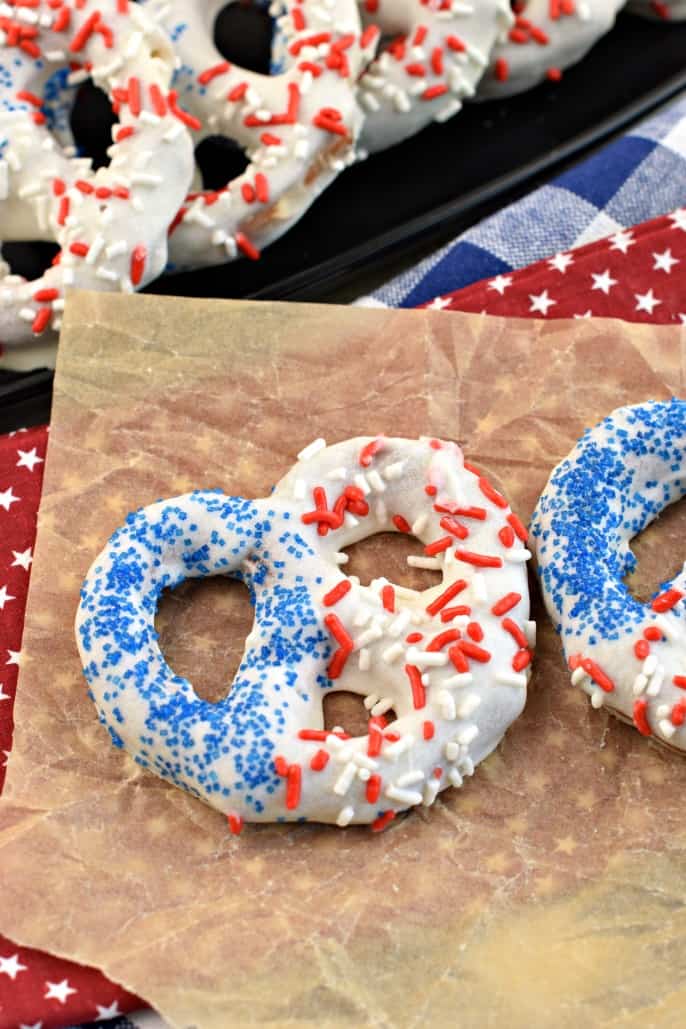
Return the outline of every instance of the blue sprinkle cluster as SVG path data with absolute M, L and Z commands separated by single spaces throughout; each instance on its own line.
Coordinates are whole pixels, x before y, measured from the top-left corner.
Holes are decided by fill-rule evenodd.
M 272 551 L 274 540 L 291 555 L 291 561 L 310 564 L 315 553 L 294 527 L 289 511 L 280 509 L 273 500 L 254 501 L 199 490 L 175 501 L 163 502 L 129 515 L 125 525 L 115 533 L 82 588 L 77 632 L 87 680 L 102 720 L 115 745 L 127 747 L 142 765 L 205 800 L 232 796 L 240 806 L 261 813 L 266 799 L 281 784 L 273 766 L 277 743 L 288 718 L 310 700 L 313 688 L 326 688 L 331 684 L 323 673 L 333 646 L 329 635 L 319 621 L 308 584 L 312 576 L 294 575 Z M 245 582 L 249 589 L 257 622 L 228 697 L 214 705 L 197 698 L 189 682 L 175 675 L 163 659 L 153 624 L 159 595 L 187 578 L 225 574 Z M 216 763 L 222 762 L 223 777 L 235 779 L 234 788 L 221 785 Z M 225 774 L 225 762 L 233 763 L 233 777 Z
M 593 429 L 587 430 L 569 457 L 556 467 L 533 515 L 531 530 L 536 543 L 538 570 L 547 604 L 557 620 L 556 628 L 567 641 L 580 637 L 592 645 L 602 640 L 616 640 L 634 632 L 646 619 L 646 607 L 631 596 L 622 580 L 637 564 L 628 544 L 670 504 L 686 494 L 686 479 L 683 465 L 686 440 L 686 402 L 675 398 L 668 402 L 652 402 L 618 409 Z

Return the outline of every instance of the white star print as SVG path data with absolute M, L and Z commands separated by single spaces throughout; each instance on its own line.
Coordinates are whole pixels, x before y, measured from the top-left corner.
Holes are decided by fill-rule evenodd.
M 427 305 L 427 309 L 440 310 L 450 306 L 451 300 L 448 298 L 437 297 Z
M 9 656 L 8 660 L 6 662 L 7 665 L 15 665 L 19 666 L 20 662 L 21 652 L 19 651 L 14 651 L 8 648 L 7 652 Z
M 43 1024 L 41 1020 L 31 1025 L 24 1024 L 20 1024 L 19 1029 L 42 1029 Z
M 122 1014 L 118 1007 L 118 1003 L 116 1000 L 108 1007 L 97 1005 L 98 1014 L 95 1021 L 102 1021 L 117 1017 Z
M 548 264 L 551 269 L 556 270 L 564 274 L 569 266 L 575 263 L 572 256 L 568 254 L 558 253 L 552 258 L 548 260 Z
M 652 314 L 655 307 L 661 304 L 663 302 L 655 297 L 652 288 L 645 294 L 635 294 L 635 298 L 637 301 L 635 311 L 645 311 L 650 314 Z
M 670 219 L 672 222 L 672 228 L 681 230 L 686 232 L 686 209 L 683 208 L 678 209 L 670 215 Z
M 677 316 L 681 319 L 682 325 L 686 325 L 686 313 L 681 313 Z
M 609 295 L 611 288 L 616 285 L 618 280 L 612 279 L 608 268 L 601 274 L 591 273 L 593 281 L 592 290 L 601 290 L 605 295 Z
M 680 263 L 679 259 L 675 259 L 671 253 L 671 249 L 667 248 L 663 253 L 653 253 L 654 263 L 654 270 L 660 270 L 670 274 L 673 266 Z
M 10 755 L 10 751 L 3 751 L 4 757 L 4 761 L 2 762 L 3 766 L 7 767 L 8 760 Z
M 4 685 L 0 684 L 0 701 L 12 699 L 9 694 L 4 693 L 3 686 Z M 4 971 L 0 967 L 0 972 Z M 1 957 L 0 961 L 2 961 Z
M 493 278 L 488 284 L 488 288 L 497 292 L 502 296 L 507 288 L 509 288 L 512 284 L 512 277 L 499 274 L 499 275 Z
M 538 295 L 529 295 L 530 305 L 530 312 L 540 312 L 545 316 L 551 306 L 554 306 L 557 302 L 549 297 L 547 289 Z
M 7 585 L 0 587 L 0 611 L 4 610 L 6 603 L 17 598 L 7 593 Z
M 0 493 L 0 507 L 5 508 L 3 509 L 9 512 L 11 504 L 19 502 L 20 498 L 14 494 L 11 486 L 6 490 Z
M 43 462 L 43 458 L 39 457 L 35 446 L 29 451 L 23 451 L 19 449 L 17 452 L 19 459 L 16 466 L 18 467 L 25 467 L 32 471 L 33 471 L 36 465 Z
M 18 954 L 15 954 L 10 957 L 4 957 L 0 956 L 0 974 L 5 974 L 13 980 L 14 980 L 19 972 L 27 969 L 27 966 L 22 965 L 19 961 Z
M 574 319 L 587 319 L 592 317 L 592 312 L 589 308 L 587 311 L 582 314 L 574 314 Z
M 622 230 L 609 237 L 611 243 L 610 250 L 620 250 L 624 255 L 633 244 L 634 246 L 636 242 L 633 238 L 633 233 L 629 230 Z
M 48 988 L 44 999 L 56 999 L 62 1004 L 66 1003 L 68 996 L 78 991 L 69 985 L 68 979 L 65 979 L 58 983 L 54 983 L 47 981 L 45 984 Z
M 28 571 L 33 559 L 32 556 L 32 548 L 30 547 L 22 552 L 16 552 L 12 550 L 12 554 L 14 558 L 11 567 L 22 567 L 23 569 Z

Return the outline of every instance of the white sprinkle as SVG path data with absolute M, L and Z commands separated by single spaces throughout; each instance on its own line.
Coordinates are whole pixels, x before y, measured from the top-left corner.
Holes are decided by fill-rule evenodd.
M 442 684 L 444 688 L 461 688 L 470 685 L 473 681 L 473 674 L 468 672 L 469 673 L 458 673 L 444 680 Z
M 119 278 L 118 274 L 112 269 L 102 266 L 100 266 L 95 273 L 96 277 L 104 281 L 112 282 L 116 282 Z
M 339 551 L 334 554 L 334 560 L 337 565 L 343 565 L 349 562 L 349 556 L 344 552 Z
M 440 571 L 441 569 L 441 561 L 436 558 L 410 555 L 406 558 L 408 566 L 424 569 Z
M 469 755 L 464 755 L 458 762 L 458 766 L 463 775 L 471 776 L 474 772 L 474 764 Z
M 379 499 L 375 506 L 375 516 L 378 522 L 385 523 L 388 521 L 388 514 L 386 505 L 383 499 Z
M 456 740 L 463 746 L 468 746 L 479 734 L 479 728 L 475 725 L 471 725 L 460 731 L 456 736 Z
M 523 624 L 523 629 L 529 645 L 532 649 L 536 647 L 536 635 L 537 633 L 536 622 L 532 620 L 525 620 Z
M 590 695 L 591 706 L 595 709 L 599 709 L 603 706 L 604 702 L 604 693 L 602 689 L 598 688 L 594 688 Z
M 358 660 L 358 664 L 360 671 L 365 672 L 369 670 L 371 666 L 371 653 L 367 648 L 363 648 L 359 651 Z
M 9 181 L 9 168 L 7 162 L 4 160 L 0 160 L 0 199 L 6 199 L 8 195 Z
M 355 640 L 354 645 L 355 651 L 365 647 L 369 644 L 379 639 L 384 635 L 382 627 L 377 623 L 375 622 L 359 636 L 357 640 Z
M 125 48 L 125 55 L 128 60 L 135 57 L 143 42 L 143 34 L 139 31 L 132 33 Z
M 643 662 L 642 670 L 643 674 L 650 678 L 655 671 L 658 664 L 658 659 L 654 654 L 650 654 Z
M 354 484 L 360 489 L 361 489 L 365 496 L 371 492 L 371 488 L 364 474 L 360 473 L 356 473 L 354 477 Z
M 118 240 L 108 246 L 105 251 L 106 257 L 109 259 L 114 259 L 126 253 L 128 248 L 126 241 L 122 240 Z
M 366 768 L 362 767 L 358 769 L 357 776 L 359 780 L 363 782 L 367 782 L 371 776 L 371 772 Z
M 337 467 L 332 469 L 326 473 L 326 478 L 332 480 L 345 480 L 347 477 L 347 473 L 346 468 L 342 466 Z
M 352 759 L 359 768 L 362 768 L 367 771 L 375 771 L 378 767 L 378 762 L 368 756 L 364 753 L 358 751 L 352 754 Z
M 428 524 L 429 518 L 428 513 L 424 512 L 419 515 L 411 527 L 412 534 L 419 537 Z
M 97 234 L 90 245 L 88 252 L 85 259 L 85 263 L 90 266 L 94 265 L 97 261 L 105 246 L 105 239 L 101 234 Z
M 448 761 L 455 761 L 459 757 L 460 749 L 458 743 L 452 740 L 445 743 L 444 752 L 445 756 Z
M 384 746 L 384 756 L 394 760 L 414 745 L 414 739 L 410 734 L 406 734 L 398 740 Z
M 670 618 L 662 614 L 658 614 L 654 620 L 655 624 L 661 631 L 666 638 L 672 641 L 680 640 L 682 635 L 679 631 L 678 626 L 678 620 L 673 616 Z
M 423 792 L 423 805 L 428 807 L 433 804 L 440 789 L 440 782 L 437 778 L 433 777 L 428 781 L 426 782 Z
M 449 659 L 448 654 L 441 651 L 431 651 L 421 650 L 413 646 L 407 650 L 407 662 L 421 668 L 426 667 L 441 667 L 447 664 Z
M 658 726 L 662 735 L 667 739 L 671 739 L 676 732 L 676 728 L 668 719 L 664 719 L 659 721 Z
M 495 674 L 495 681 L 503 685 L 526 688 L 528 679 L 526 674 L 507 670 Z
M 397 781 L 397 785 L 404 788 L 424 781 L 425 775 L 421 770 L 417 769 L 417 770 L 408 771 L 399 777 Z
M 447 689 L 441 689 L 436 696 L 436 701 L 441 717 L 446 720 L 455 720 L 457 713 L 454 697 Z
M 318 438 L 300 451 L 297 455 L 297 459 L 300 461 L 306 461 L 310 459 L 326 447 L 326 441 L 322 438 Z
M 480 572 L 476 572 L 472 578 L 472 591 L 475 603 L 482 604 L 488 604 L 488 594 L 485 576 Z
M 33 322 L 36 316 L 36 311 L 30 308 L 21 308 L 18 313 L 18 316 L 23 320 L 29 322 Z
M 447 773 L 448 778 L 451 784 L 456 787 L 461 787 L 463 783 L 462 777 L 460 773 L 457 768 L 453 767 L 454 768 L 449 769 Z
M 632 687 L 633 696 L 639 696 L 644 690 L 648 682 L 648 678 L 640 672 L 635 678 Z
M 384 662 L 388 664 L 392 664 L 402 655 L 404 648 L 402 642 L 397 641 L 384 650 L 381 655 Z
M 583 667 L 580 664 L 573 672 L 570 680 L 573 686 L 576 686 L 586 679 L 587 674 Z
M 341 796 L 345 795 L 349 789 L 356 775 L 357 767 L 352 761 L 348 761 L 333 787 L 334 793 Z
M 293 495 L 295 500 L 303 500 L 306 495 L 306 481 L 302 478 L 297 478 L 294 484 Z
M 461 719 L 466 719 L 480 706 L 481 702 L 480 696 L 476 694 L 468 694 L 463 700 L 462 698 L 457 706 L 457 716 Z
M 379 698 L 377 694 L 370 694 L 369 696 L 365 697 L 363 702 L 366 709 L 369 710 L 378 702 Z
M 410 623 L 411 619 L 411 611 L 407 608 L 403 608 L 391 623 L 387 626 L 387 633 L 394 638 L 398 637 L 403 633 Z M 399 591 L 396 587 L 396 593 Z
M 340 827 L 345 827 L 350 823 L 354 815 L 354 808 L 349 805 L 343 808 L 342 808 L 337 817 L 336 824 Z
M 371 714 L 374 716 L 379 716 L 384 714 L 388 711 L 392 709 L 394 702 L 392 698 L 386 697 L 378 701 L 371 710 Z
M 401 476 L 404 468 L 404 462 L 400 461 L 387 465 L 382 471 L 383 477 L 388 481 L 395 480 Z
M 390 785 L 385 791 L 385 796 L 389 799 L 397 801 L 399 803 L 411 806 L 422 803 L 422 794 L 416 791 L 404 790 L 394 785 Z
M 660 664 L 653 674 L 651 678 L 646 691 L 649 696 L 654 697 L 658 695 L 662 686 L 665 675 L 665 668 Z
M 523 563 L 529 560 L 533 554 L 527 549 L 522 547 L 522 548 L 506 550 L 504 557 L 507 562 L 514 563 Z
M 381 492 L 385 491 L 386 486 L 377 470 L 374 469 L 367 472 L 367 479 L 372 489 Z

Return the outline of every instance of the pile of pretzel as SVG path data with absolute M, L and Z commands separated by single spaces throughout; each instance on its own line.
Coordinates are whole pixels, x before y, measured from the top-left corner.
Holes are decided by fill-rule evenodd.
M 547 79 L 556 80 L 611 27 L 624 0 L 366 0 L 358 7 L 356 0 L 274 0 L 269 9 L 274 25 L 272 49 L 274 75 L 261 75 L 226 61 L 213 42 L 215 21 L 227 0 L 6 0 L 0 4 L 0 240 L 5 241 L 51 241 L 60 247 L 53 264 L 38 280 L 26 281 L 0 261 L 0 344 L 11 347 L 58 333 L 66 287 L 134 291 L 168 270 L 187 270 L 219 264 L 243 256 L 253 260 L 297 221 L 324 188 L 359 156 L 397 144 L 429 123 L 453 118 L 464 101 L 512 95 Z M 91 159 L 78 156 L 69 124 L 77 86 L 88 79 L 107 93 L 117 118 L 107 165 L 94 169 Z M 205 189 L 194 158 L 196 145 L 208 136 L 227 136 L 243 149 L 249 163 L 243 172 L 219 189 Z M 631 0 L 628 7 L 637 13 L 669 19 L 686 19 L 686 1 Z

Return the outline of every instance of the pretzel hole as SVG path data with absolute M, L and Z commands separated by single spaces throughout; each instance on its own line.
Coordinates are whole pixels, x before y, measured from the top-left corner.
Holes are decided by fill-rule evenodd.
M 20 275 L 30 281 L 40 278 L 52 264 L 55 257 L 60 252 L 60 247 L 54 243 L 42 241 L 33 241 L 31 242 L 3 242 L 0 248 L 3 260 L 8 264 L 12 274 Z
M 243 173 L 248 166 L 249 162 L 244 152 L 237 142 L 225 136 L 211 136 L 204 139 L 195 149 L 195 159 L 202 176 L 203 188 L 207 190 L 219 190 Z
M 188 679 L 198 697 L 211 703 L 218 703 L 228 696 L 245 647 L 245 642 L 253 623 L 253 611 L 247 587 L 242 583 L 224 576 L 210 578 L 189 580 L 172 590 L 165 590 L 159 601 L 155 624 L 159 636 L 158 643 L 165 659 L 175 673 Z
M 364 698 L 356 694 L 346 691 L 329 692 L 323 699 L 324 728 L 330 730 L 339 727 L 352 736 L 363 736 L 367 734 L 370 713 L 364 705 Z M 384 713 L 387 724 L 396 720 L 396 714 L 392 709 Z
M 112 110 L 111 103 L 105 92 L 93 84 L 92 80 L 86 80 L 78 88 L 70 114 L 70 126 L 79 157 L 89 157 L 94 169 L 109 166 L 110 160 L 106 151 L 112 144 L 112 128 L 118 121 Z
M 239 0 L 225 6 L 217 15 L 214 25 L 214 44 L 225 59 L 251 71 L 266 75 L 270 74 L 273 24 L 268 11 L 247 0 Z
M 407 562 L 408 556 L 422 556 L 424 552 L 424 544 L 415 537 L 408 534 L 386 532 L 373 535 L 352 545 L 345 550 L 350 560 L 340 569 L 348 576 L 354 575 L 358 577 L 362 585 L 368 585 L 373 579 L 384 577 L 394 584 L 418 591 L 423 591 L 441 583 L 442 577 L 439 571 L 411 567 Z
M 636 569 L 624 578 L 624 582 L 630 593 L 638 600 L 644 603 L 651 599 L 662 587 L 664 583 L 674 578 L 681 570 L 686 557 L 686 498 L 671 505 L 641 533 L 631 541 L 631 549 L 637 560 Z

